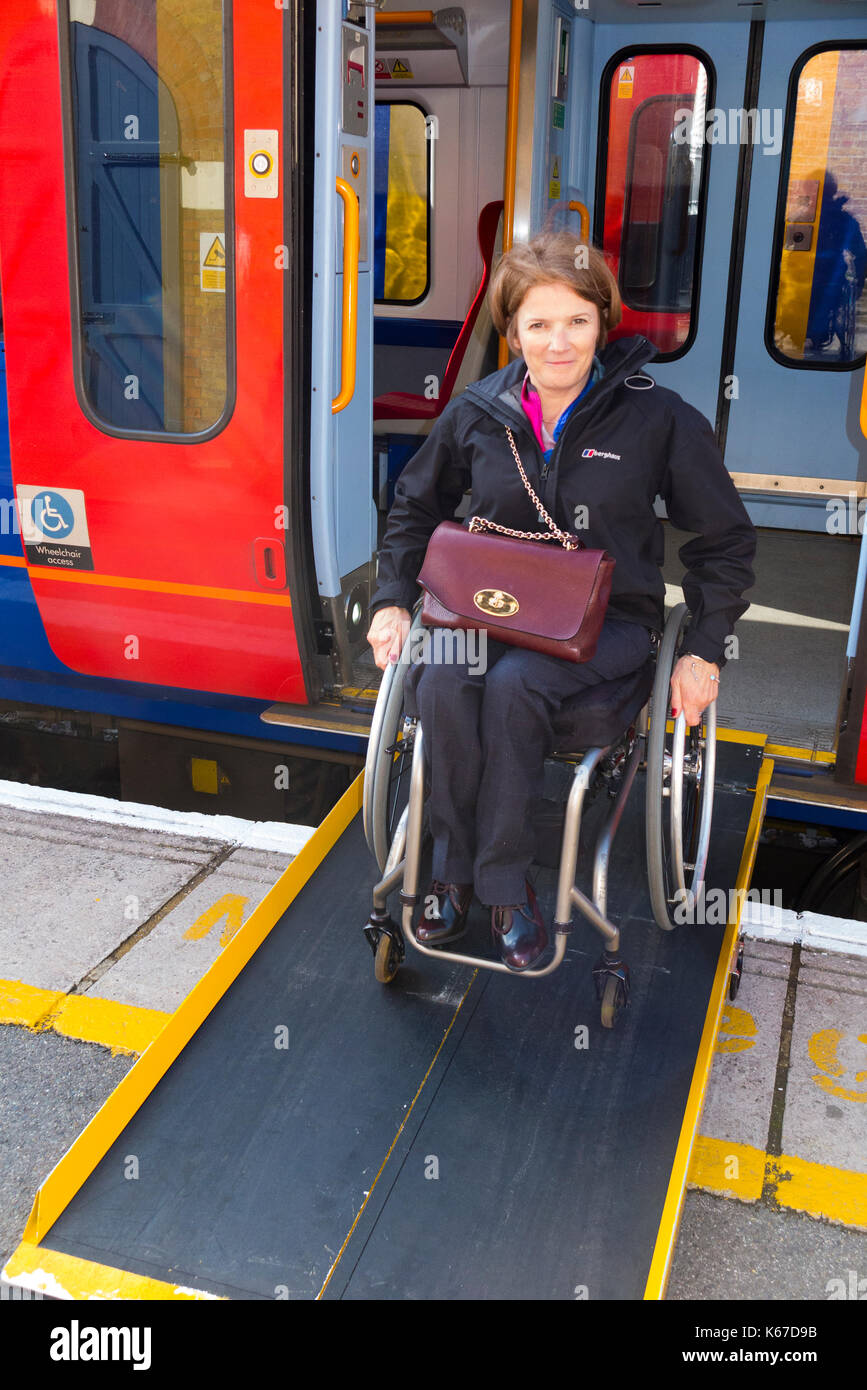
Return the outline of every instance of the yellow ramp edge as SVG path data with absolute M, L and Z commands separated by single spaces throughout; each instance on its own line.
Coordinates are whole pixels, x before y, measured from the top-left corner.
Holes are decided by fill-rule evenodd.
M 46 1295 L 53 1299 L 109 1301 L 116 1300 L 214 1300 L 224 1297 L 139 1275 L 51 1250 L 23 1241 L 3 1269 L 3 1276 L 17 1287 Z
M 736 915 L 728 922 L 720 950 L 689 1092 L 644 1294 L 644 1300 L 658 1300 L 663 1298 L 672 1260 L 685 1194 L 691 1158 L 710 1075 L 718 1032 L 726 999 L 729 979 L 738 941 L 740 915 L 752 875 L 774 761 L 763 755 L 735 886 Z M 754 743 L 756 735 L 744 734 L 743 742 Z

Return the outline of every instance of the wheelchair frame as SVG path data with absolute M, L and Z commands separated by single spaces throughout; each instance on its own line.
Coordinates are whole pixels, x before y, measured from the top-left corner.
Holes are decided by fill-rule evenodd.
M 403 688 L 411 643 L 422 622 L 417 609 L 401 658 L 384 673 L 372 723 L 365 772 L 363 815 L 365 837 L 383 875 L 373 889 L 373 908 L 364 930 L 374 954 L 376 978 L 387 984 L 405 958 L 406 939 L 422 954 L 526 978 L 542 978 L 560 967 L 566 951 L 575 907 L 600 932 L 606 945 L 592 970 L 604 1026 L 611 1027 L 629 1000 L 629 969 L 620 952 L 620 929 L 607 916 L 608 878 L 614 838 L 644 754 L 647 762 L 646 837 L 649 886 L 655 919 L 663 930 L 673 930 L 672 906 L 701 895 L 709 846 L 715 772 L 716 708 L 712 703 L 704 715 L 705 736 L 699 727 L 687 732 L 682 710 L 669 735 L 670 681 L 689 610 L 682 603 L 670 615 L 658 650 L 652 694 L 632 724 L 611 743 L 574 753 L 554 753 L 552 757 L 575 765 L 566 806 L 559 862 L 554 920 L 554 956 L 547 964 L 516 972 L 500 961 L 417 941 L 412 918 L 421 898 L 419 879 L 424 839 L 424 737 L 419 719 L 403 714 Z M 583 808 L 592 781 L 606 763 L 619 786 L 595 844 L 591 899 L 575 885 Z M 398 788 L 408 756 L 410 761 L 409 797 L 389 843 L 389 801 L 394 799 L 393 766 L 399 759 Z M 400 882 L 401 925 L 388 914 L 387 899 Z

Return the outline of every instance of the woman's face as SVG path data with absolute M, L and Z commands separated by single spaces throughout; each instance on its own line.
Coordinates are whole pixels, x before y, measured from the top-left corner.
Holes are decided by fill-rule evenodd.
M 539 390 L 576 395 L 589 376 L 600 329 L 599 311 L 596 305 L 584 299 L 563 283 L 535 285 L 525 296 L 514 317 L 513 328 L 521 354 L 527 364 L 531 382 Z

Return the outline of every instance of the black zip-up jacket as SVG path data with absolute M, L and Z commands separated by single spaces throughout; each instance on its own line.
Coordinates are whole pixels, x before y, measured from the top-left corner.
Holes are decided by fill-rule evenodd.
M 691 614 L 683 649 L 722 667 L 726 659 L 726 639 L 748 604 L 741 596 L 753 584 L 754 529 L 723 462 L 708 420 L 676 393 L 657 384 L 640 369 L 657 354 L 653 344 L 641 336 L 615 340 L 599 354 L 605 374 L 568 417 L 547 466 L 519 397 L 527 366 L 520 359 L 469 387 L 446 407 L 427 439 L 400 474 L 379 560 L 378 580 L 370 610 L 393 604 L 411 610 L 420 593 L 416 581 L 431 533 L 441 521 L 452 517 L 466 490 L 471 490 L 469 512 L 523 531 L 546 531 L 521 480 L 504 429 L 510 426 L 530 483 L 558 526 L 579 535 L 589 548 L 606 550 L 616 559 L 608 615 L 661 631 L 664 622 L 663 527 L 654 510 L 654 499 L 661 496 L 674 526 L 698 534 L 678 551 L 686 570 L 682 589 Z

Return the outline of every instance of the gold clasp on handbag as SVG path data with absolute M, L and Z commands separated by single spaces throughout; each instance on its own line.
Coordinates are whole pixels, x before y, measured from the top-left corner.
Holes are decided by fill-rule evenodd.
M 484 613 L 494 616 L 505 617 L 511 616 L 519 610 L 519 602 L 514 596 L 502 590 L 489 588 L 477 591 L 473 596 L 473 604 Z

